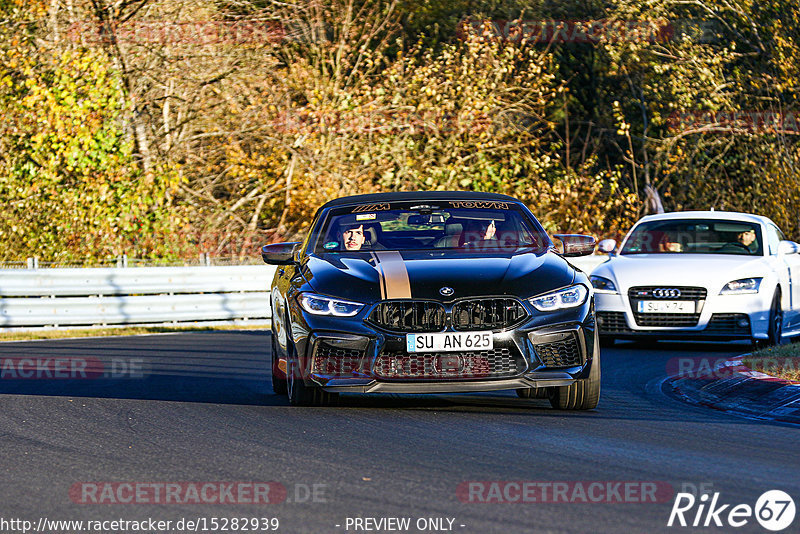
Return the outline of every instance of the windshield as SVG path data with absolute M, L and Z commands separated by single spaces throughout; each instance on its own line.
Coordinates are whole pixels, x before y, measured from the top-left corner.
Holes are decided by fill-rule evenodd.
M 621 254 L 655 254 L 659 253 L 690 254 L 762 255 L 762 237 L 757 223 L 723 220 L 697 220 L 681 219 L 656 221 L 641 224 L 635 228 L 622 249 Z
M 401 251 L 405 250 L 448 249 L 492 250 L 502 249 L 506 251 L 529 247 L 541 248 L 549 246 L 549 239 L 536 221 L 532 220 L 516 204 L 493 201 L 441 201 L 429 203 L 415 201 L 357 205 L 333 209 L 326 219 L 313 249 L 317 253 L 370 251 L 383 250 Z

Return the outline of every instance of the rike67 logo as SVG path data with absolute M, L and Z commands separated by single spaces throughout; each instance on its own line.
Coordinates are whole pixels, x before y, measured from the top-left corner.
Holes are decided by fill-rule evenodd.
M 720 503 L 720 493 L 716 492 L 711 496 L 704 494 L 697 498 L 692 493 L 677 493 L 668 521 L 667 526 L 696 527 L 720 527 L 727 526 L 738 528 L 748 524 L 754 518 L 764 528 L 771 531 L 781 531 L 790 526 L 794 520 L 796 512 L 795 503 L 791 496 L 780 490 L 771 490 L 762 494 L 757 500 L 753 508 L 748 504 L 741 504 L 733 505 Z

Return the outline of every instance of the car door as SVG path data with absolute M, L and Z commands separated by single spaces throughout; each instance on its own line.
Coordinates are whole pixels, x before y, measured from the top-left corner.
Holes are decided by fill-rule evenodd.
M 782 240 L 786 240 L 785 236 L 779 228 L 773 224 L 767 224 L 766 228 L 767 238 L 767 244 L 770 256 L 774 257 L 779 268 L 779 274 L 782 281 L 788 289 L 789 303 L 788 307 L 784 305 L 785 325 L 788 329 L 797 325 L 800 320 L 800 255 L 796 254 L 778 254 L 778 245 Z

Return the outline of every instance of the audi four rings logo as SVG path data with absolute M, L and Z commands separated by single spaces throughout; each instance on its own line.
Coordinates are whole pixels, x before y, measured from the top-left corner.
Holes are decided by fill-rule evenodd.
M 681 296 L 681 291 L 678 289 L 655 289 L 652 293 L 654 298 L 675 298 Z

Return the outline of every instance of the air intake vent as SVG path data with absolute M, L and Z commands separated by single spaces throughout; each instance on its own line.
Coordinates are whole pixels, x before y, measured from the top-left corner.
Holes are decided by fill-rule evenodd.
M 373 370 L 376 376 L 392 379 L 412 379 L 416 380 L 433 379 L 479 379 L 515 376 L 525 371 L 525 363 L 518 355 L 518 351 L 505 348 L 497 348 L 493 350 L 480 352 L 424 353 L 411 353 L 401 352 L 380 354 L 376 360 Z
M 582 364 L 581 352 L 577 338 L 574 332 L 569 332 L 561 335 L 560 339 L 537 344 L 534 344 L 534 350 L 539 358 L 546 367 L 559 368 L 577 366 Z

